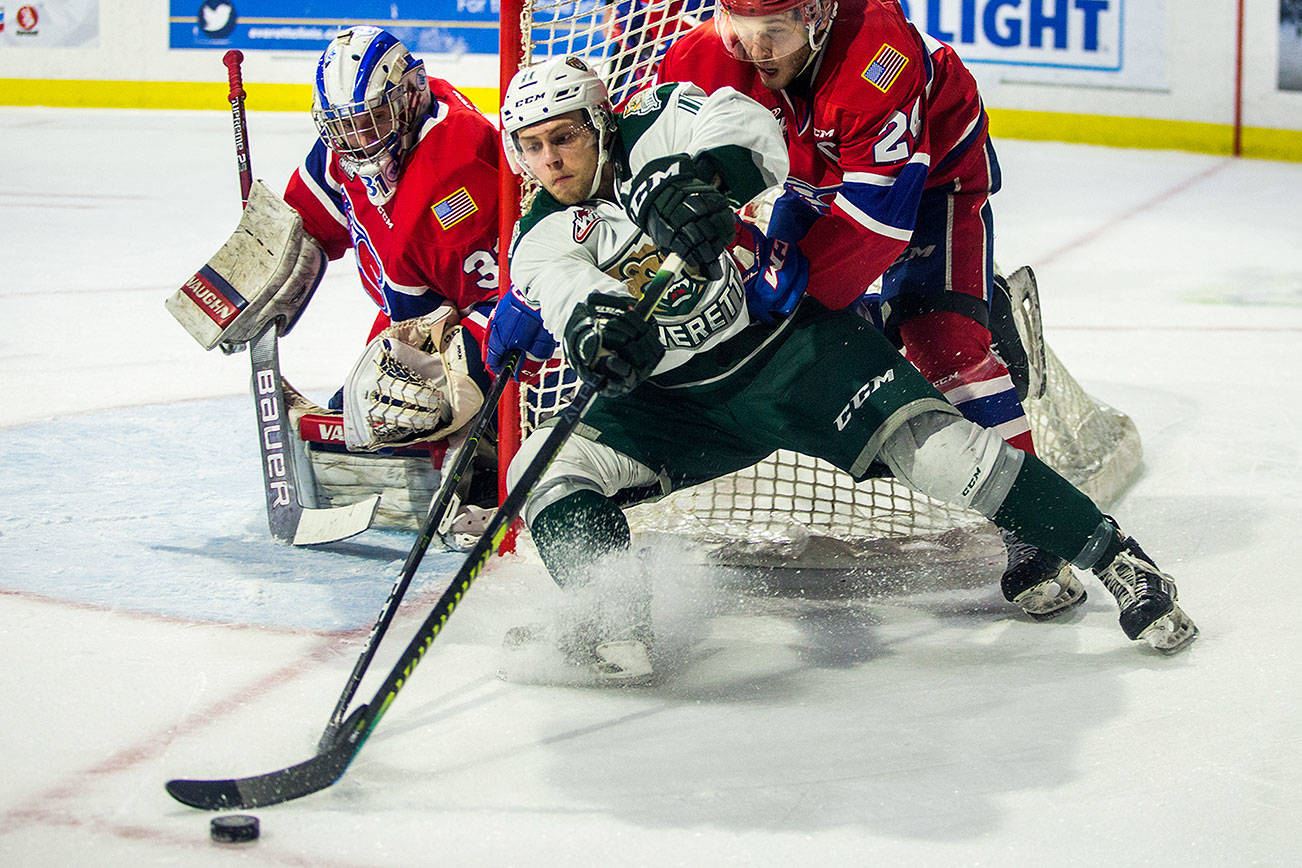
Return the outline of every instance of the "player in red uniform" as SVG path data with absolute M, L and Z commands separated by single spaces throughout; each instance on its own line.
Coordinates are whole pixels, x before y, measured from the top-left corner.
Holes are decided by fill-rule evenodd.
M 928 379 L 972 421 L 997 431 L 1011 444 L 1033 453 L 1029 423 L 1003 360 L 991 350 L 990 307 L 994 284 L 992 215 L 987 198 L 1000 187 L 1000 174 L 975 80 L 952 49 L 915 29 L 894 0 L 724 0 L 714 18 L 674 42 L 657 72 L 661 81 L 692 81 L 710 92 L 726 84 L 768 106 L 782 125 L 790 159 L 790 177 L 769 221 L 769 237 L 798 244 L 810 263 L 806 292 L 835 310 L 859 301 Z M 1084 600 L 1084 588 L 1063 560 L 1005 535 L 1010 561 L 1001 583 L 1005 596 L 1036 617 L 1056 616 Z M 798 292 L 786 292 L 779 281 L 771 295 L 749 299 L 758 315 L 783 315 L 794 306 Z M 864 296 L 879 275 L 883 281 L 880 299 Z
M 497 251 L 498 226 L 497 177 L 500 146 L 495 128 L 451 83 L 426 76 L 422 62 L 413 58 L 394 36 L 376 27 L 355 27 L 337 36 L 322 56 L 315 79 L 313 113 L 321 138 L 289 181 L 284 199 L 303 216 L 305 229 L 320 243 L 332 261 L 354 247 L 363 286 L 380 308 L 370 338 L 391 323 L 429 314 L 447 301 L 456 307 L 472 337 L 482 337 L 498 288 Z

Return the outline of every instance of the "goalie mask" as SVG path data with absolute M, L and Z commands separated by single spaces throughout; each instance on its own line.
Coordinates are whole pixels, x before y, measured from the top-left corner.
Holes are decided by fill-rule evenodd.
M 320 58 L 315 76 L 312 115 L 322 142 L 339 157 L 342 168 L 351 176 L 360 177 L 367 189 L 369 200 L 380 206 L 393 196 L 405 154 L 414 143 L 421 116 L 429 109 L 430 97 L 423 62 L 413 57 L 391 33 L 373 26 L 357 26 L 335 36 Z
M 720 0 L 720 6 L 714 18 L 716 29 L 725 47 L 734 58 L 759 65 L 780 62 L 808 48 L 808 57 L 797 73 L 802 72 L 817 55 L 825 43 L 837 11 L 837 0 Z
M 597 162 L 594 177 L 586 198 L 590 198 L 599 188 L 615 130 L 615 115 L 605 84 L 583 59 L 572 55 L 553 58 L 517 72 L 509 84 L 500 112 L 503 146 L 509 165 L 516 174 L 524 173 L 537 179 L 524 160 L 519 141 L 519 133 L 532 125 L 554 119 L 573 111 L 581 111 L 585 119 L 582 127 L 596 132 Z

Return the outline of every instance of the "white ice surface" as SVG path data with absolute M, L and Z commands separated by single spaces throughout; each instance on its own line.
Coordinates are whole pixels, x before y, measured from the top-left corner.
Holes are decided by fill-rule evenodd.
M 1296 864 L 1300 832 L 1294 803 L 1302 787 L 1297 557 L 1302 421 L 1302 165 L 1052 144 L 999 142 L 1007 189 L 995 198 L 1000 263 L 1037 267 L 1049 342 L 1090 392 L 1132 414 L 1145 441 L 1145 472 L 1115 513 L 1179 581 L 1185 606 L 1204 633 L 1189 652 L 1168 660 L 1125 641 L 1109 596 L 1092 578 L 1084 610 L 1070 623 L 1030 624 L 1004 604 L 993 579 L 956 575 L 950 589 L 823 599 L 817 593 L 759 596 L 661 552 L 656 613 L 666 657 L 658 686 L 626 692 L 508 684 L 495 678 L 503 629 L 528 620 L 555 592 L 534 564 L 501 560 L 474 587 L 344 778 L 324 793 L 261 811 L 263 839 L 237 851 L 208 842 L 208 816 L 173 803 L 161 786 L 169 777 L 249 775 L 308 758 L 412 539 L 378 531 L 317 551 L 272 545 L 263 518 L 245 358 L 202 352 L 163 309 L 163 299 L 214 252 L 239 217 L 228 114 L 0 108 L 0 650 L 4 724 L 0 729 L 0 864 L 9 865 L 1195 865 Z M 282 343 L 282 365 L 293 382 L 320 400 L 334 390 L 360 346 L 373 312 L 346 264 L 335 265 L 297 331 Z M 313 136 L 307 116 L 251 116 L 254 173 L 279 189 Z M 382 675 L 461 560 L 430 554 L 372 674 Z

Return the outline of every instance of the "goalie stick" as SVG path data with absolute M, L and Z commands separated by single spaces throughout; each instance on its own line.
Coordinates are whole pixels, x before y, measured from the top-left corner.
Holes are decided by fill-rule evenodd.
M 300 500 L 301 488 L 289 438 L 297 436 L 289 416 L 278 359 L 277 322 L 273 320 L 249 344 L 254 399 L 268 520 L 271 535 L 277 542 L 295 545 L 314 545 L 338 541 L 368 530 L 381 501 L 378 494 L 353 504 L 327 508 L 304 507 Z
M 453 515 L 459 502 L 457 495 L 464 474 L 472 465 L 479 442 L 492 420 L 506 385 L 514 375 L 522 355 L 519 350 L 513 350 L 506 357 L 499 372 L 450 468 L 446 472 L 439 491 L 422 525 L 417 539 L 407 557 L 399 577 L 384 604 L 320 740 L 318 749 L 324 751 L 333 743 L 344 721 L 347 709 L 375 653 L 433 538 L 444 530 L 444 517 Z
M 602 383 L 583 382 L 569 405 L 559 413 L 546 440 L 501 505 L 462 566 L 369 702 L 356 708 L 339 728 L 339 735 L 331 745 L 304 762 L 264 774 L 236 779 L 173 779 L 166 784 L 167 793 L 184 804 L 205 810 L 248 809 L 285 802 L 323 790 L 337 781 L 347 769 L 502 540 L 514 519 L 519 515 L 525 499 L 577 426 Z M 676 255 L 669 255 L 633 310 L 649 320 L 662 295 L 682 272 L 684 262 Z
M 295 545 L 312 545 L 338 541 L 361 533 L 370 527 L 379 504 L 379 494 L 350 505 L 321 509 L 303 506 L 299 497 L 301 490 L 295 465 L 289 452 L 289 438 L 297 436 L 289 417 L 278 359 L 278 338 L 279 320 L 272 320 L 249 344 L 254 398 L 269 528 L 274 541 Z M 242 52 L 230 49 L 222 58 L 228 72 L 229 91 L 242 202 L 247 205 L 252 179 L 241 70 Z

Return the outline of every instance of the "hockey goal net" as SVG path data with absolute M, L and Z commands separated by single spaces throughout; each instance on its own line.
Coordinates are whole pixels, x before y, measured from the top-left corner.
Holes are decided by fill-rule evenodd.
M 628 510 L 633 533 L 685 536 L 714 561 L 731 565 L 793 566 L 803 568 L 853 568 L 899 552 L 902 548 L 990 526 L 979 514 L 927 498 L 887 478 L 858 483 L 826 462 L 781 450 L 754 467 Z M 1043 340 L 1035 281 L 1027 268 L 1009 275 L 1014 318 L 1030 363 L 1030 386 L 1025 403 L 1039 456 L 1105 507 L 1122 493 L 1136 475 L 1142 455 L 1138 433 L 1128 416 L 1088 396 Z M 601 72 L 617 105 L 654 79 L 656 66 L 675 37 L 711 16 L 713 0 L 598 3 L 510 0 L 502 5 L 504 83 L 517 68 L 508 56 L 507 39 L 518 14 L 520 40 L 519 65 L 529 65 L 557 55 L 578 54 Z M 565 404 L 578 383 L 571 371 L 554 358 L 536 387 L 521 388 L 518 419 L 522 437 Z M 769 199 L 750 204 L 751 214 L 762 224 Z M 509 446 L 499 460 L 509 461 Z

